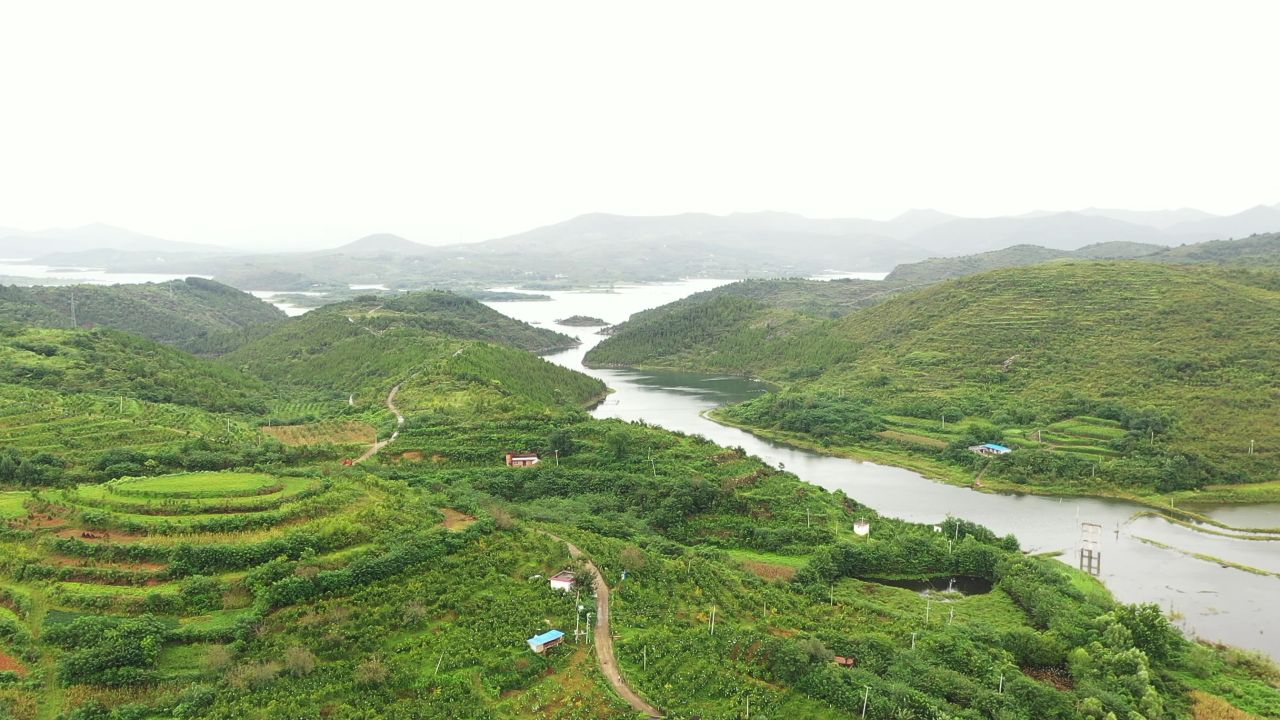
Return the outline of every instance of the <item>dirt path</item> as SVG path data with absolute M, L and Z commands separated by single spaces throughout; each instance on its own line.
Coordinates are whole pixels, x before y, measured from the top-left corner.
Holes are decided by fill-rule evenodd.
M 405 418 L 394 403 L 395 397 L 401 386 L 398 384 L 391 389 L 386 400 L 386 405 L 396 418 L 396 427 L 390 437 L 385 440 L 375 442 L 360 456 L 353 462 L 357 464 L 365 461 L 372 457 L 388 444 L 397 438 L 401 428 L 404 424 Z
M 560 542 L 564 542 L 573 558 L 583 560 L 593 573 L 594 579 L 593 587 L 596 595 L 596 622 L 593 635 L 600 668 L 606 679 L 618 694 L 625 701 L 635 710 L 652 718 L 662 718 L 661 712 L 642 698 L 630 687 L 622 676 L 617 661 L 614 649 L 609 608 L 610 591 L 598 567 L 575 545 L 553 534 L 543 531 L 538 531 Z

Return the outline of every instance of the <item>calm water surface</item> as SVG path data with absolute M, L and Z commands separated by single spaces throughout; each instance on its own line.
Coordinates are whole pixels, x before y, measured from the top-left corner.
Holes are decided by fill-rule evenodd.
M 739 429 L 722 426 L 701 416 L 704 411 L 765 392 L 763 385 L 747 379 L 675 372 L 589 369 L 581 364 L 586 351 L 604 338 L 593 328 L 559 326 L 555 320 L 582 313 L 616 324 L 635 313 L 730 281 L 701 279 L 677 283 L 637 286 L 615 286 L 608 292 L 540 292 L 552 300 L 486 303 L 501 313 L 578 337 L 583 346 L 547 359 L 602 379 L 615 392 L 593 413 L 597 416 L 645 421 L 674 430 L 700 434 L 726 446 L 739 446 L 772 465 L 785 468 L 806 481 L 833 491 L 839 489 L 883 514 L 917 522 L 938 522 L 950 514 L 986 525 L 999 534 L 1015 533 L 1024 548 L 1035 552 L 1061 551 L 1066 562 L 1074 562 L 1079 546 L 1081 521 L 1102 524 L 1102 581 L 1124 602 L 1153 602 L 1174 613 L 1183 629 L 1205 638 L 1264 651 L 1280 659 L 1280 626 L 1269 606 L 1280 597 L 1280 578 L 1256 575 L 1192 557 L 1191 553 L 1210 555 L 1273 572 L 1280 572 L 1280 542 L 1260 542 L 1204 534 L 1155 518 L 1134 518 L 1143 507 L 1123 501 L 982 493 L 936 482 L 904 469 L 820 455 L 766 441 Z M 1224 522 L 1250 527 L 1280 527 L 1280 505 L 1196 508 Z M 1169 545 L 1172 549 L 1151 544 L 1143 539 Z

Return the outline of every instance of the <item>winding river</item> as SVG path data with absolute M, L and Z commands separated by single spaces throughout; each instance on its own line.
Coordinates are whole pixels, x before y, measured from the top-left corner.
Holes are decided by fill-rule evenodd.
M 1280 578 L 1246 572 L 1193 556 L 1198 553 L 1280 574 L 1280 541 L 1257 541 L 1205 533 L 1153 517 L 1134 517 L 1144 507 L 1119 500 L 983 493 L 937 482 L 905 469 L 822 455 L 774 443 L 706 419 L 701 413 L 724 404 L 740 401 L 765 391 L 761 384 L 747 379 L 687 373 L 584 368 L 582 360 L 587 350 L 603 339 L 594 328 L 560 326 L 555 320 L 575 315 L 594 316 L 614 325 L 633 314 L 729 282 L 721 280 L 689 280 L 677 283 L 613 287 L 608 291 L 576 292 L 539 292 L 552 300 L 487 303 L 509 316 L 579 337 L 582 346 L 546 359 L 600 378 L 615 392 L 593 412 L 596 416 L 645 421 L 674 430 L 700 434 L 726 446 L 739 446 L 770 464 L 791 471 L 804 480 L 830 490 L 839 490 L 887 515 L 918 522 L 936 522 L 951 514 L 984 524 L 999 534 L 1014 533 L 1025 549 L 1035 552 L 1060 551 L 1065 562 L 1076 562 L 1083 522 L 1102 524 L 1100 579 L 1124 602 L 1155 602 L 1165 609 L 1186 632 L 1209 640 L 1260 650 L 1280 660 L 1280 624 L 1271 605 L 1280 595 Z M 1227 523 L 1258 527 L 1280 527 L 1280 504 L 1239 507 L 1196 507 L 1197 511 Z

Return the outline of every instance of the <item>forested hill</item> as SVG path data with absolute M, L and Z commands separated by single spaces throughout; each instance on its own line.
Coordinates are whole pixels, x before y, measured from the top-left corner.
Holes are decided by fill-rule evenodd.
M 1067 252 L 1028 244 L 958 258 L 938 258 L 899 266 L 882 281 L 849 280 L 819 281 L 799 279 L 742 281 L 702 292 L 663 306 L 640 312 L 608 331 L 611 336 L 586 355 L 589 364 L 707 368 L 743 370 L 739 356 L 752 353 L 759 343 L 797 332 L 821 318 L 836 317 L 945 280 L 1005 268 L 1084 259 L 1139 259 L 1145 262 L 1230 266 L 1234 282 L 1280 290 L 1280 275 L 1272 271 L 1280 266 L 1280 233 L 1234 240 L 1199 243 L 1170 248 L 1136 243 L 1106 242 Z
M 86 394 L 119 398 L 122 406 L 126 400 L 179 405 L 213 411 L 250 413 L 263 411 L 267 406 L 267 386 L 230 368 L 136 336 L 104 328 L 90 330 L 27 327 L 0 329 L 0 386 L 49 390 L 63 395 Z M 12 435 L 0 435 L 0 445 L 11 439 Z
M 16 287 L 0 285 L 0 323 L 49 327 L 103 326 L 125 331 L 200 354 L 217 354 L 231 349 L 242 341 L 252 329 L 283 322 L 286 314 L 270 304 L 229 286 L 210 280 L 192 277 L 163 283 L 101 286 L 96 285 Z
M 1145 258 L 1156 262 L 1213 264 L 1226 265 L 1235 267 L 1280 269 L 1280 233 L 1267 233 L 1231 240 L 1223 240 L 1189 244 L 1168 249 Z
M 897 266 L 886 278 L 887 282 L 919 285 L 1001 268 L 1029 265 L 1060 259 L 1115 259 L 1153 256 L 1168 248 L 1159 245 L 1131 242 L 1105 242 L 1078 249 L 1073 251 L 1047 248 L 1036 245 L 1018 245 L 998 250 L 971 255 L 949 258 L 935 258 Z
M 783 337 L 832 317 L 836 317 L 883 300 L 898 290 L 899 285 L 867 280 L 843 280 L 821 281 L 802 279 L 746 280 L 698 293 L 669 304 L 637 313 L 625 322 L 610 329 L 610 337 L 587 353 L 586 360 L 591 365 L 636 365 L 682 367 L 714 366 L 716 361 L 707 359 L 708 355 L 734 355 L 738 347 L 746 348 Z
M 223 357 L 224 362 L 273 384 L 329 398 L 350 398 L 358 404 L 381 404 L 390 387 L 414 377 L 426 377 L 434 384 L 440 377 L 479 378 L 519 392 L 523 399 L 548 403 L 582 403 L 604 392 L 600 382 L 546 362 L 528 353 L 572 348 L 577 341 L 566 335 L 513 320 L 469 298 L 442 292 L 412 293 L 392 299 L 365 299 L 326 306 L 288 321 L 270 333 Z M 406 391 L 406 402 L 413 403 L 413 393 Z M 470 365 L 483 364 L 483 371 Z
M 970 440 L 965 434 L 970 420 L 985 438 L 1047 450 L 1071 448 L 1069 473 L 1097 473 L 1096 462 L 1163 448 L 1174 455 L 1143 464 L 1143 471 L 1115 467 L 1115 482 L 1153 488 L 1235 479 L 1272 479 L 1280 461 L 1280 428 L 1274 421 L 1274 397 L 1280 366 L 1280 292 L 1234 281 L 1232 274 L 1218 270 L 1131 262 L 1064 261 L 986 273 L 913 291 L 835 320 L 801 319 L 726 296 L 671 316 L 668 321 L 702 329 L 666 343 L 655 328 L 618 333 L 587 356 L 591 362 L 634 362 L 757 375 L 788 385 L 790 393 L 765 398 L 733 415 L 749 425 L 795 430 L 837 444 L 873 440 L 885 429 L 908 441 L 917 437 L 915 426 L 929 427 L 917 450 Z M 1050 434 L 1043 444 L 1028 442 L 1028 433 L 1080 416 L 1101 418 L 1097 427 L 1080 430 L 1087 438 Z M 1139 427 L 1149 431 L 1147 450 L 1135 446 Z M 1152 467 L 1168 461 L 1181 470 L 1163 474 Z M 797 404 L 789 410 L 768 404 L 786 397 Z M 833 393 L 845 399 L 824 410 L 825 397 Z M 942 416 L 948 417 L 948 432 L 933 432 Z M 703 330 L 722 326 L 736 329 L 720 336 Z M 1259 449 L 1248 455 L 1250 438 Z

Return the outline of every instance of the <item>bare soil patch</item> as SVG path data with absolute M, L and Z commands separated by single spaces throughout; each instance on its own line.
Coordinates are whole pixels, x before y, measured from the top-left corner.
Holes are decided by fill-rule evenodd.
M 1197 720 L 1262 720 L 1258 716 L 1239 710 L 1220 697 L 1196 690 L 1191 693 L 1193 700 L 1193 717 Z
M 1059 690 L 1066 691 L 1070 691 L 1074 689 L 1074 683 L 1072 679 L 1065 671 L 1055 668 L 1026 667 L 1021 669 L 1024 674 L 1038 681 L 1052 686 Z
M 158 572 L 167 568 L 167 564 L 154 562 L 122 562 L 94 560 L 92 566 L 97 568 L 143 572 Z M 52 555 L 45 559 L 46 563 L 59 567 L 84 567 L 87 559 L 61 555 Z
M 774 582 L 789 581 L 793 579 L 796 573 L 796 568 L 791 566 L 757 561 L 742 561 L 743 568 L 767 581 Z
M 91 543 L 104 542 L 129 542 L 144 539 L 146 535 L 130 533 L 116 530 L 89 530 L 82 528 L 67 528 L 57 532 L 56 535 L 60 537 L 76 539 Z
M 451 531 L 459 531 L 463 530 L 476 522 L 477 518 L 450 508 L 441 508 L 441 511 L 444 515 L 444 526 Z
M 21 676 L 27 675 L 29 671 L 24 664 L 12 656 L 0 650 L 0 672 L 14 672 Z

